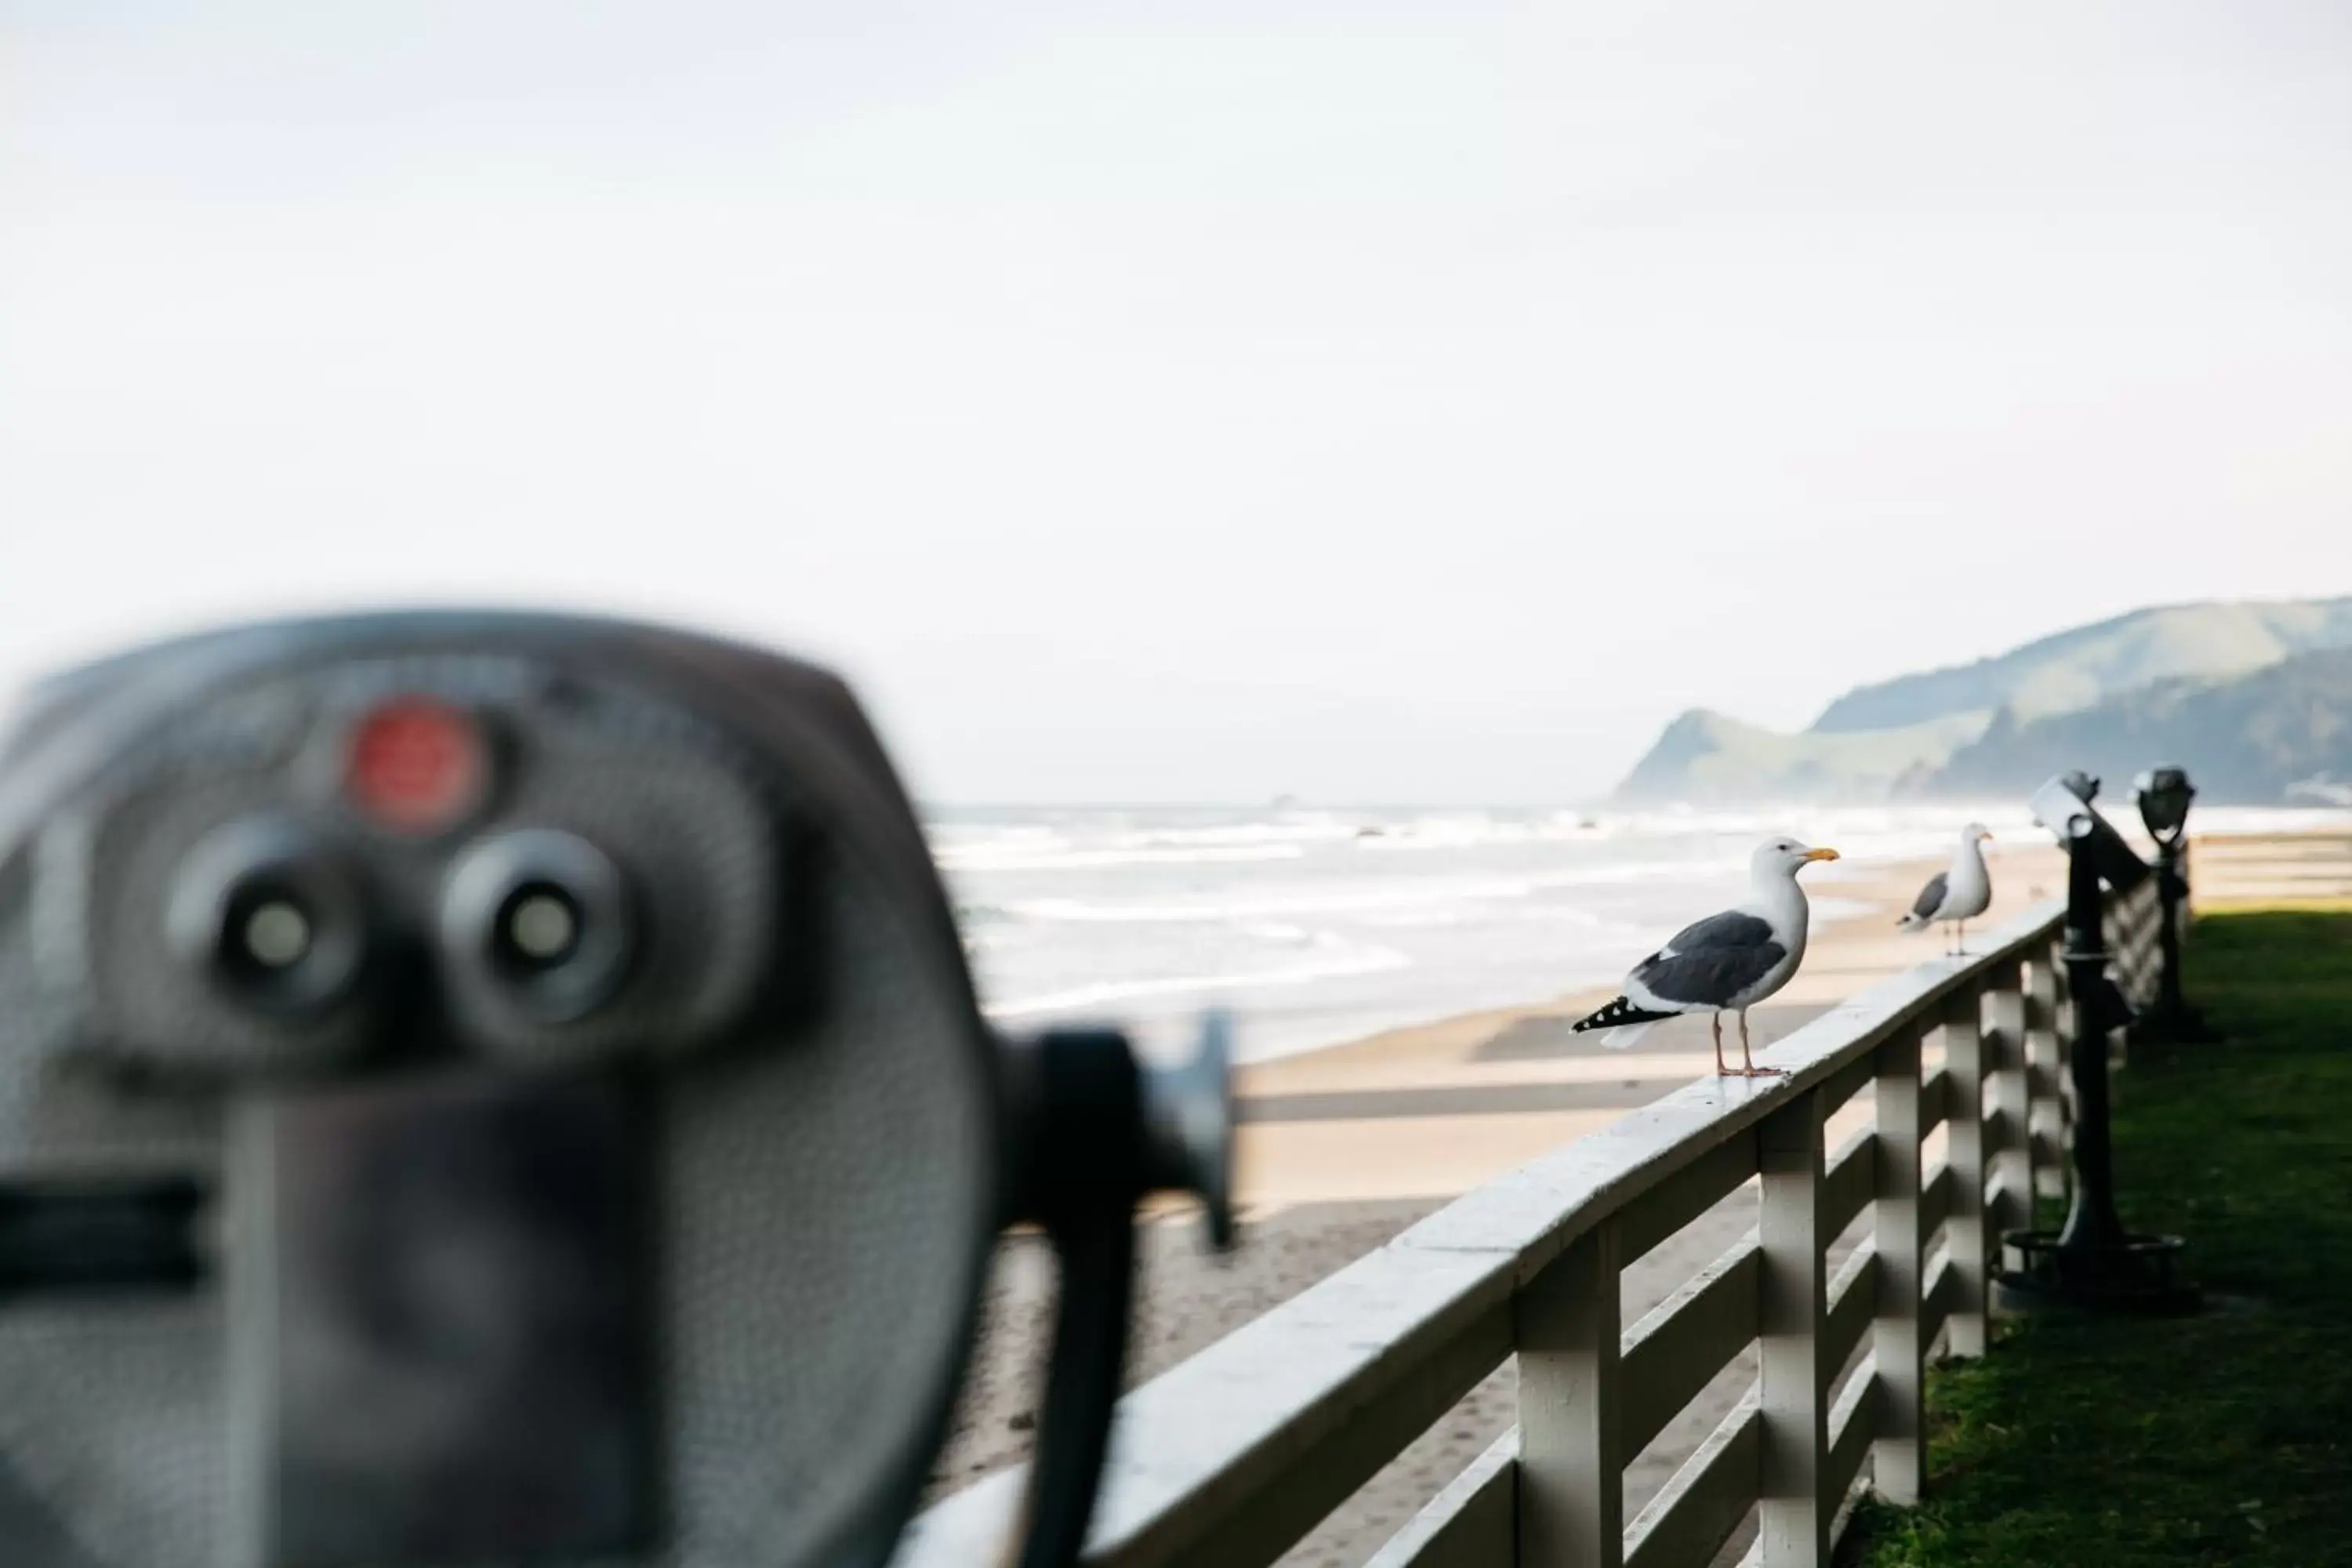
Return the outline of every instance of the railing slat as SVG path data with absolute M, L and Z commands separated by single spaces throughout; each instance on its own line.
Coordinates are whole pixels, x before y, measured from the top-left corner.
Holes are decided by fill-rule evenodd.
M 1848 1255 L 1838 1273 L 1827 1285 L 1829 1302 L 1822 1331 L 1823 1362 L 1832 1375 L 1843 1366 L 1862 1342 L 1876 1310 L 1879 1285 L 1874 1237 L 1867 1237 Z
M 1624 1568 L 1677 1568 L 1709 1562 L 1741 1522 L 1756 1501 L 1762 1423 L 1758 1395 L 1751 1391 L 1643 1510 L 1630 1530 Z
M 2042 1126 L 2042 1139 L 2032 1135 L 2058 1094 L 2058 965 L 2045 957 L 2030 967 L 2025 993 L 2025 1034 L 2019 1061 L 2026 1083 L 2015 1100 L 2030 1181 L 2028 1195 L 2046 1192 L 2063 1157 L 2053 1157 L 2056 1141 L 2049 1137 L 2049 1126 Z M 2028 1209 L 2018 1223 L 2032 1224 L 2032 1205 L 2028 1200 Z
M 1837 1114 L 1853 1096 L 1869 1084 L 1874 1072 L 1873 1058 L 1866 1054 L 1826 1078 L 1819 1092 L 1822 1098 L 1822 1118 L 1825 1122 Z
M 1875 1151 L 1873 1131 L 1865 1127 L 1849 1137 L 1831 1157 L 1823 1183 L 1822 1216 L 1825 1240 L 1840 1237 L 1872 1200 L 1875 1178 Z
M 1650 1190 L 1629 1200 L 1618 1215 L 1621 1255 L 1629 1266 L 1683 1228 L 1758 1173 L 1754 1135 L 1750 1132 L 1724 1142 Z
M 1874 1358 L 1865 1358 L 1843 1393 L 1831 1416 L 1832 1436 L 1825 1460 L 1823 1479 L 1832 1514 L 1840 1508 L 1858 1476 L 1864 1458 L 1870 1455 L 1878 1428 L 1883 1389 Z M 1831 1560 L 1825 1552 L 1819 1562 L 1825 1568 Z
M 1983 1211 L 1989 1170 L 1983 1124 L 1984 1064 L 1981 996 L 1972 989 L 1948 999 L 1943 1013 L 1942 1032 L 1947 1085 L 1947 1168 L 1952 1181 L 1945 1227 L 1948 1254 L 1956 1271 L 1949 1321 L 1949 1353 L 1957 1357 L 1982 1356 L 1987 1343 L 1986 1311 L 1990 1236 Z
M 2029 1084 L 2032 1099 L 2037 1102 L 2046 1100 L 2055 1100 L 2059 1093 L 2058 1071 L 2055 1060 L 2037 1056 L 2028 1063 Z
M 1826 1391 L 1832 1369 L 1823 1364 L 1822 1327 L 1824 1306 L 1822 1194 L 1823 1131 L 1820 1100 L 1810 1093 L 1775 1112 L 1759 1131 L 1761 1263 L 1759 1295 L 1762 1439 L 1759 1459 L 1759 1539 L 1766 1568 L 1821 1568 L 1828 1562 L 1830 1514 L 1822 1467 L 1827 1447 Z
M 1881 1495 L 1898 1505 L 1917 1502 L 1925 1482 L 1925 1341 L 1922 1335 L 1922 1271 L 1927 1227 L 1921 1180 L 1920 1040 L 1916 1035 L 1896 1037 L 1879 1048 L 1875 1104 L 1877 1196 L 1874 1206 L 1875 1296 L 1872 1358 L 1882 1390 L 1873 1458 L 1874 1483 Z
M 1920 1105 L 1922 1136 L 1945 1123 L 1948 1112 L 1948 1097 L 1951 1080 L 1948 1068 L 1939 1066 L 1936 1070 L 1924 1076 L 1921 1084 Z
M 1985 1111 L 1981 1124 L 1983 1140 L 1988 1150 L 1999 1152 L 2000 1159 L 1995 1162 L 1996 1169 L 2005 1169 L 2005 1162 L 2018 1146 L 2021 1129 L 2004 1105 L 1995 1105 Z M 1998 1049 L 2005 1043 L 1990 1037 L 1987 1042 L 1988 1049 Z
M 1931 1346 L 1950 1320 L 1951 1310 L 1958 1294 L 1958 1272 L 1952 1263 L 1950 1255 L 1946 1252 L 1931 1268 L 1923 1303 L 1921 1324 L 1922 1344 Z
M 2071 1173 L 2066 1149 L 2071 1110 L 2070 1086 L 2066 1080 L 2066 1053 L 2074 1025 L 2071 988 L 2063 960 L 2063 940 L 2053 939 L 2042 952 L 2052 983 L 2051 1026 L 2038 1044 L 2032 1068 L 2037 1076 L 2029 1095 L 2030 1121 L 2036 1134 L 2049 1136 L 2058 1152 L 2046 1167 L 2037 1164 L 2036 1195 L 2062 1199 L 2070 1193 Z
M 1516 1568 L 1516 1491 L 1519 1435 L 1516 1426 L 1494 1443 L 1459 1476 L 1447 1485 L 1368 1562 L 1365 1568 Z
M 1989 1184 L 1985 1197 L 1986 1212 L 1989 1221 L 1992 1216 L 2015 1215 L 2023 1208 L 2027 1201 L 2021 1193 L 2021 1177 L 2015 1170 L 2005 1170 Z M 2000 1243 L 2000 1235 L 1997 1231 L 1992 1238 L 1997 1255 Z M 2001 1229 L 2011 1228 L 2004 1225 Z
M 2028 988 L 2038 990 L 2049 966 L 2044 959 L 2027 965 L 2005 964 L 1990 984 L 1991 1026 L 1986 1037 L 1987 1069 L 1991 1073 L 1992 1105 L 1987 1119 L 1988 1190 L 2003 1194 L 2000 1202 L 1988 1201 L 1988 1215 L 1995 1235 L 2030 1224 L 2032 1193 L 2030 1150 L 2025 1142 L 2030 1129 L 2026 1061 Z
M 2032 1097 L 2032 1112 L 2036 1130 L 2053 1138 L 2058 1152 L 2047 1181 L 2037 1186 L 2037 1195 L 2063 1199 L 2071 1192 L 2071 1171 L 2066 1147 L 2071 1111 L 2066 1058 L 2074 1029 L 2074 1012 L 2068 974 L 2063 962 L 2063 944 L 2053 941 L 2046 950 L 2053 983 L 2053 1034 L 2047 1043 L 2047 1061 L 2042 1065 L 2043 1078 Z
M 1920 1195 L 1921 1213 L 1920 1223 L 1923 1238 L 1931 1237 L 1945 1226 L 1952 1212 L 1957 1184 L 1952 1168 L 1948 1162 L 1937 1165 L 1933 1173 L 1923 1184 Z
M 1528 1560 L 1619 1568 L 1623 1543 L 1622 1475 L 1626 1457 L 1619 1439 L 1621 1373 L 1620 1260 L 1616 1223 L 1605 1219 L 1518 1293 L 1516 1311 L 1520 1447 L 1517 1495 L 1517 1550 Z
M 2051 979 L 2049 954 L 2038 954 L 2026 966 L 2019 991 L 1994 998 L 1994 1021 L 2001 1036 L 2001 1071 L 1994 1081 L 1994 1102 L 2001 1119 L 2001 1163 L 1997 1168 L 2008 1195 L 1999 1210 L 2000 1229 L 2017 1229 L 2034 1221 L 2034 1153 L 2032 1139 L 2032 1058 L 2055 1029 L 2059 1000 Z
M 1758 1282 L 1760 1254 L 1757 1232 L 1752 1232 L 1649 1314 L 1626 1335 L 1622 1352 L 1620 1415 L 1622 1453 L 1629 1459 L 1648 1446 L 1661 1429 L 1756 1338 Z

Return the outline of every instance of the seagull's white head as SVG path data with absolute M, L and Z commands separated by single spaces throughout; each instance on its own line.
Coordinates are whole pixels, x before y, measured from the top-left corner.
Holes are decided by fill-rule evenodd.
M 1751 876 L 1759 882 L 1768 879 L 1792 879 L 1809 863 L 1839 859 L 1839 852 L 1831 848 L 1810 847 L 1790 837 L 1781 837 L 1769 841 L 1757 847 L 1751 858 Z
M 1972 846 L 1995 837 L 1990 830 L 1979 823 L 1971 822 L 1962 829 L 1961 837 L 1964 844 Z

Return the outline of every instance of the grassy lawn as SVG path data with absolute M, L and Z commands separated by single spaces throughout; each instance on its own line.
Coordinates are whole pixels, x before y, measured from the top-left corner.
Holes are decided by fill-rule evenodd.
M 2237 910 L 2200 920 L 2186 964 L 2189 994 L 2231 1038 L 2226 1047 L 2137 1047 L 2115 1081 L 2116 1178 L 2126 1223 L 2188 1237 L 2190 1271 L 2217 1304 L 2200 1318 L 2166 1322 L 2040 1317 L 2011 1327 L 1988 1359 L 1938 1369 L 1930 1380 L 1932 1498 L 1916 1511 L 1867 1506 L 1851 1538 L 1850 1562 L 1873 1567 L 2153 1568 L 2160 1564 L 2352 1564 L 2352 909 Z

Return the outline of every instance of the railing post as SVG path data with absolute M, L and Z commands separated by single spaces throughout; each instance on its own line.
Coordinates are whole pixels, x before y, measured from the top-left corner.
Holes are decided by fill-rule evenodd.
M 2107 889 L 2104 894 L 2097 945 L 2105 948 L 2110 955 L 2106 973 L 2136 1009 L 2140 1005 L 2139 989 L 2132 972 L 2137 944 L 2136 895 Z M 2111 1069 L 2127 1066 L 2129 1030 L 2120 1026 L 2107 1033 L 2105 1043 Z
M 1952 1310 L 1944 1316 L 1949 1354 L 1978 1357 L 1985 1353 L 1985 1293 L 1993 1243 L 1985 1223 L 1985 1191 L 1993 1175 L 1984 1142 L 1984 997 L 1966 990 L 1944 1003 L 1944 1159 L 1952 1171 L 1952 1209 L 1944 1221 L 1945 1255 L 1953 1277 Z
M 2026 1070 L 2026 1018 L 2022 973 L 2014 962 L 1995 972 L 1988 983 L 1991 1005 L 1990 1026 L 1985 1039 L 1984 1061 L 1992 1084 L 1993 1111 L 2000 1117 L 2001 1131 L 1997 1143 L 1989 1139 L 1986 1153 L 1988 1180 L 2002 1192 L 1997 1205 L 1989 1196 L 1987 1222 L 1991 1228 L 1990 1246 L 1998 1253 L 2003 1231 L 2026 1227 L 2032 1222 L 2033 1197 L 2031 1160 L 2029 1085 Z
M 2063 1115 L 2058 1102 L 2056 1086 L 2059 1076 L 2058 992 L 2057 967 L 2046 953 L 2028 960 L 2021 1072 L 2027 1084 L 2025 1119 L 2030 1224 L 2031 1198 L 2064 1195 L 2065 1173 L 2063 1142 Z M 2037 1130 L 2049 1135 L 2055 1158 L 2046 1163 L 2041 1160 L 2033 1137 Z
M 1823 1131 L 1820 1095 L 1810 1091 L 1764 1121 L 1759 1131 L 1759 1231 L 1761 1267 L 1759 1292 L 1762 1444 L 1759 1466 L 1759 1541 L 1763 1568 L 1827 1568 L 1833 1503 L 1823 1497 L 1828 1442 L 1827 1387 L 1834 1370 L 1825 1366 L 1822 1329 L 1826 1305 L 1822 1215 Z
M 1616 1220 L 1603 1219 L 1517 1294 L 1514 1305 L 1519 1377 L 1518 1562 L 1529 1564 L 1573 1564 L 1580 1568 L 1621 1568 L 1623 1547 L 1622 1475 L 1627 1458 L 1619 1447 L 1620 1274 Z
M 1877 1285 L 1873 1345 L 1881 1399 L 1879 1426 L 1873 1451 L 1873 1480 L 1878 1494 L 1897 1504 L 1915 1504 L 1922 1495 L 1926 1473 L 1923 1317 L 1923 1237 L 1921 1225 L 1921 1046 L 1917 1031 L 1906 1028 L 1881 1047 L 1876 1055 L 1874 1155 L 1876 1191 L 1874 1215 Z
M 2063 961 L 2063 937 L 2053 937 L 2046 952 L 2056 981 L 2061 1004 L 2059 1037 L 2056 1043 L 2056 1063 L 2059 1079 L 2058 1093 L 2064 1145 L 2069 1156 L 2065 1168 L 2065 1184 L 2071 1196 L 2073 1132 L 2076 1113 L 2069 1066 L 2072 1043 L 2078 1034 L 2077 1004 L 2074 995 L 2072 977 Z

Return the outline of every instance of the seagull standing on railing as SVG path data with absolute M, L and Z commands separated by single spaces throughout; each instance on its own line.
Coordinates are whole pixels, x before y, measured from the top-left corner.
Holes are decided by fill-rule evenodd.
M 1839 858 L 1834 849 L 1814 848 L 1782 837 L 1757 847 L 1751 858 L 1751 896 L 1738 906 L 1688 926 L 1635 967 L 1626 977 L 1622 995 L 1573 1026 L 1575 1032 L 1646 1024 L 1685 1013 L 1709 1013 L 1718 1077 L 1734 1075 L 1724 1060 L 1720 1013 L 1727 1009 L 1737 1013 L 1744 1062 L 1737 1076 L 1766 1076 L 1780 1069 L 1759 1068 L 1751 1059 L 1747 1009 L 1779 991 L 1796 972 L 1806 948 L 1810 906 L 1795 878 L 1807 864 Z M 1631 1045 L 1631 1037 L 1610 1045 Z
M 1990 902 L 1990 875 L 1979 845 L 1993 837 L 1981 824 L 1970 823 L 1962 830 L 1959 846 L 1949 868 L 1932 877 L 1922 889 L 1910 912 L 1898 922 L 1898 931 L 1918 931 L 1932 923 L 1946 924 L 1952 933 L 1947 957 L 1962 954 L 1966 922 L 1983 914 Z

